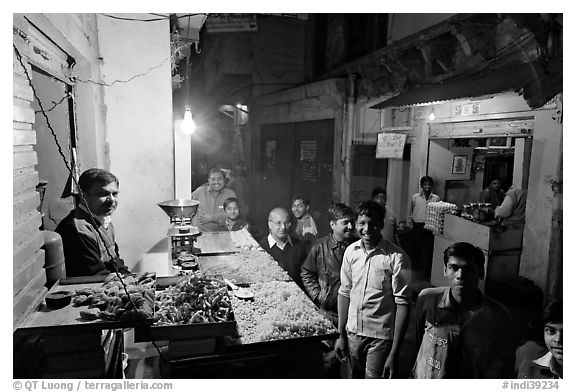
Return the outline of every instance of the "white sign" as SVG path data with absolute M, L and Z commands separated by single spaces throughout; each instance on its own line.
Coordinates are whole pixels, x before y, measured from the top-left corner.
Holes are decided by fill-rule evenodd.
M 404 147 L 406 140 L 406 134 L 388 133 L 379 133 L 378 136 L 376 150 L 376 158 L 379 159 L 387 158 L 388 159 L 402 159 L 403 155 Z
M 238 32 L 253 31 L 257 31 L 257 22 L 255 14 L 211 14 L 210 13 L 205 23 L 206 31 L 208 33 Z

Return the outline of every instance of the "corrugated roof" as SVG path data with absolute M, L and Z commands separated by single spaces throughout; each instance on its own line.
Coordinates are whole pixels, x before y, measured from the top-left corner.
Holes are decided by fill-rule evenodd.
M 434 84 L 417 86 L 405 92 L 372 106 L 373 109 L 382 109 L 388 107 L 396 107 L 475 97 L 511 91 L 527 94 L 525 90 L 532 92 L 532 97 L 524 96 L 528 104 L 533 108 L 539 107 L 562 91 L 562 62 L 560 59 L 559 64 L 553 64 L 554 69 L 543 70 L 539 63 L 535 62 L 526 63 L 499 69 L 492 70 L 455 80 Z

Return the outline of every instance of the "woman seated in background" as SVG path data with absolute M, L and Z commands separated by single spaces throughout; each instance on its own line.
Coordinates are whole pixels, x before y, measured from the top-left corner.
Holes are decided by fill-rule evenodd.
M 245 221 L 239 218 L 240 212 L 240 207 L 239 202 L 237 198 L 232 197 L 225 200 L 223 205 L 224 209 L 225 217 L 224 221 L 220 224 L 220 231 L 237 231 L 243 229 L 249 229 L 249 224 Z

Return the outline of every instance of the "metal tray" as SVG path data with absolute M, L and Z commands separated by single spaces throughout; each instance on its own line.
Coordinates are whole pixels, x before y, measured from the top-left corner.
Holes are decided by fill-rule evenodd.
M 242 343 L 240 338 L 236 338 L 231 345 L 222 348 L 222 352 L 234 352 L 238 351 L 256 349 L 279 348 L 289 346 L 302 345 L 325 340 L 337 339 L 340 335 L 337 331 L 332 333 L 324 334 L 295 338 L 283 339 L 266 341 L 249 343 Z
M 86 306 L 75 306 L 71 303 L 59 309 L 55 309 L 49 308 L 43 300 L 40 304 L 22 323 L 18 329 L 20 333 L 42 331 L 58 333 L 65 331 L 92 331 L 110 329 L 131 328 L 141 326 L 148 326 L 152 324 L 153 320 L 153 314 L 151 319 L 135 321 L 103 320 L 99 319 L 93 320 L 85 320 L 80 317 L 80 310 L 89 308 Z M 69 291 L 73 292 L 79 289 L 92 287 L 97 288 L 101 286 L 106 276 L 100 277 L 90 277 L 68 278 L 63 279 L 56 283 L 46 294 L 58 291 Z
M 173 325 L 151 325 L 135 328 L 134 335 L 134 342 L 156 341 L 165 340 L 187 340 L 222 336 L 237 335 L 236 321 L 234 317 L 233 310 L 231 310 L 228 321 L 218 322 L 200 323 Z M 156 289 L 162 289 L 188 278 L 180 276 L 160 278 Z
M 134 328 L 134 342 L 158 341 L 165 340 L 186 340 L 217 337 L 222 336 L 237 335 L 236 322 L 232 315 L 232 320 L 227 322 L 207 323 L 200 323 L 181 325 L 170 325 L 138 327 Z

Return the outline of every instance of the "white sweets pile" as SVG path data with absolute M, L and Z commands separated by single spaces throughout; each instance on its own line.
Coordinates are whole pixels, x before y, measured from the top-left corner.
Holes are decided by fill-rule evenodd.
M 439 202 L 432 202 L 427 204 L 426 214 L 426 218 L 424 228 L 433 231 L 443 234 L 444 220 L 446 212 L 454 210 L 457 208 L 456 204 L 441 201 Z
M 240 248 L 243 250 L 248 250 L 261 248 L 259 245 L 245 228 L 237 231 L 231 231 L 230 234 L 231 239 L 236 248 Z
M 251 285 L 250 289 L 254 294 L 254 301 L 243 301 L 233 297 L 232 303 L 239 333 L 244 344 L 274 340 L 278 340 L 311 336 L 336 332 L 330 321 L 319 313 L 314 305 L 294 282 L 266 282 Z

